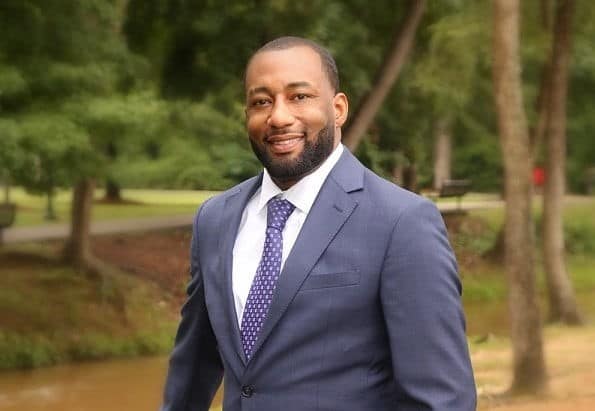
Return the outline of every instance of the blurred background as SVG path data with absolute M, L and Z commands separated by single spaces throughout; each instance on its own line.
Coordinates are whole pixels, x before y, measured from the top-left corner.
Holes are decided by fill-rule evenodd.
M 188 253 L 193 212 L 205 199 L 261 171 L 244 131 L 243 71 L 247 59 L 261 44 L 283 35 L 305 36 L 327 46 L 338 62 L 342 90 L 349 96 L 351 117 L 344 131 L 344 143 L 362 162 L 387 179 L 434 200 L 441 208 L 460 267 L 469 341 L 480 400 L 479 409 L 577 411 L 595 409 L 595 182 L 595 5 L 589 1 L 557 0 L 445 0 L 441 1 L 283 0 L 0 0 L 0 368 L 0 411 L 157 410 L 188 276 Z M 212 410 L 221 407 L 219 393 Z

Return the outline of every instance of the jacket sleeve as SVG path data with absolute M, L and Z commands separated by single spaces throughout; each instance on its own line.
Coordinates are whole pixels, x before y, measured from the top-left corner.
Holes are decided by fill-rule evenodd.
M 474 411 L 476 407 L 476 392 L 465 333 L 465 322 L 461 304 L 461 285 L 458 277 L 456 261 L 450 247 L 442 218 L 434 204 L 426 200 L 420 200 L 403 210 L 394 226 L 391 240 L 388 245 L 381 275 L 381 301 L 391 349 L 393 371 L 398 393 L 398 403 L 395 408 L 404 411 L 422 410 L 443 411 Z
M 208 411 L 213 398 L 221 382 L 223 372 L 223 368 L 215 337 L 209 319 L 205 302 L 204 287 L 199 258 L 199 217 L 204 209 L 204 203 L 194 221 L 191 247 L 190 266 L 191 278 L 187 290 L 187 299 L 181 311 L 181 320 L 176 336 L 174 348 L 169 361 L 169 369 L 165 386 L 164 399 L 161 411 Z

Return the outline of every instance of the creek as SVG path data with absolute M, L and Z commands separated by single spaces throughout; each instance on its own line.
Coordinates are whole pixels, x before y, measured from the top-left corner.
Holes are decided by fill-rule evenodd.
M 159 357 L 72 364 L 37 369 L 0 372 L 0 411 L 156 411 L 160 404 L 167 367 L 167 357 Z M 506 334 L 507 325 L 506 304 L 502 301 L 474 303 L 465 306 L 467 315 L 468 335 L 481 336 L 489 334 Z M 221 404 L 218 397 L 216 403 Z

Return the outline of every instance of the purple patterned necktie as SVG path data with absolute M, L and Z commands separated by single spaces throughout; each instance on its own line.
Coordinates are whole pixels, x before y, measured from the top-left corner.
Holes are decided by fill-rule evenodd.
M 268 202 L 267 213 L 267 225 L 263 253 L 249 292 L 241 321 L 241 337 L 245 355 L 249 360 L 253 348 L 268 311 L 280 272 L 281 266 L 283 245 L 282 232 L 288 218 L 296 207 L 285 199 L 273 198 Z

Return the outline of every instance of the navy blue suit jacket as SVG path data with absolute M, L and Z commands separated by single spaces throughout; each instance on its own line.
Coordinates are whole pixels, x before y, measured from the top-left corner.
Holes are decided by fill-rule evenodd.
M 345 150 L 325 182 L 285 263 L 266 319 L 250 360 L 243 354 L 232 292 L 232 250 L 244 207 L 260 185 L 262 176 L 255 177 L 207 201 L 200 209 L 195 219 L 191 255 L 191 278 L 166 382 L 163 411 L 207 411 L 222 378 L 224 382 L 224 411 L 420 411 L 473 411 L 476 405 L 476 391 L 466 342 L 464 319 L 460 300 L 461 290 L 455 258 L 450 248 L 442 219 L 434 204 L 375 175 Z

